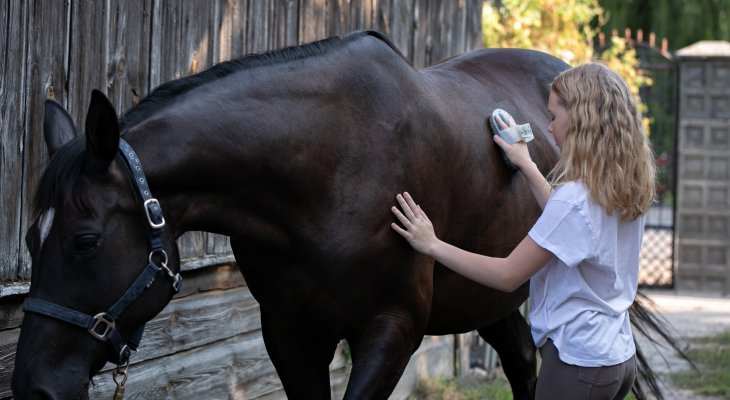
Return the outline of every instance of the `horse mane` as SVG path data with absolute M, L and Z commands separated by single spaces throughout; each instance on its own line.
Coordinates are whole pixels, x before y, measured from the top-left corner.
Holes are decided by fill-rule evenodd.
M 395 46 L 379 32 L 373 31 L 358 31 L 341 37 L 335 36 L 309 43 L 258 54 L 250 54 L 237 59 L 222 62 L 208 69 L 197 74 L 170 81 L 159 86 L 121 117 L 120 126 L 122 131 L 137 124 L 168 104 L 175 97 L 207 83 L 211 82 L 242 70 L 290 62 L 321 55 L 333 49 L 340 48 L 344 45 L 365 36 L 372 36 L 384 42 L 405 60 L 405 58 Z
M 89 210 L 89 204 L 88 197 L 79 184 L 81 173 L 83 167 L 86 145 L 84 136 L 78 136 L 55 153 L 46 166 L 35 192 L 33 203 L 33 219 L 46 210 L 59 204 L 68 205 L 79 211 Z

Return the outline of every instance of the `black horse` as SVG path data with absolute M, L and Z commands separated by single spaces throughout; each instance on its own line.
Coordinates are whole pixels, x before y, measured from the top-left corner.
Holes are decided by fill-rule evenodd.
M 120 118 L 104 94 L 93 92 L 83 135 L 79 136 L 68 114 L 56 102 L 46 104 L 44 131 L 51 160 L 38 187 L 35 207 L 38 218 L 25 237 L 33 259 L 31 285 L 16 356 L 12 390 L 18 398 L 67 399 L 88 397 L 88 381 L 109 360 L 124 364 L 144 325 L 165 307 L 177 289 L 179 264 L 175 239 L 188 230 L 201 230 L 228 235 L 239 266 L 260 307 L 265 345 L 290 399 L 330 398 L 328 366 L 340 338 L 349 341 L 353 365 L 345 399 L 383 399 L 390 394 L 423 335 L 477 331 L 499 352 L 516 398 L 532 398 L 535 380 L 535 351 L 527 325 L 517 308 L 527 297 L 527 284 L 513 293 L 498 292 L 468 281 L 416 253 L 389 227 L 395 194 L 407 189 L 421 200 L 443 239 L 469 250 L 504 257 L 526 233 L 540 213 L 523 176 L 506 168 L 486 126 L 487 117 L 497 106 L 532 124 L 536 139 L 530 143 L 531 155 L 545 173 L 557 159 L 557 149 L 546 130 L 548 85 L 567 65 L 552 56 L 528 50 L 479 50 L 421 70 L 414 69 L 388 41 L 375 32 L 357 32 L 346 36 L 222 63 L 202 73 L 162 85 Z

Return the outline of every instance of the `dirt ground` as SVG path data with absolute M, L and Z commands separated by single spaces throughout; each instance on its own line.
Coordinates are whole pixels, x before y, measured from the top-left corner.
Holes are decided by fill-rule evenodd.
M 656 304 L 659 312 L 674 328 L 679 337 L 688 338 L 710 336 L 730 329 L 730 297 L 721 297 L 698 293 L 684 293 L 671 290 L 643 290 Z M 667 375 L 673 372 L 686 371 L 691 367 L 665 347 L 656 347 L 645 339 L 639 338 L 639 345 L 646 351 L 653 369 L 661 375 L 666 398 L 670 400 L 715 400 L 721 398 L 695 395 L 690 392 L 678 389 L 667 379 Z

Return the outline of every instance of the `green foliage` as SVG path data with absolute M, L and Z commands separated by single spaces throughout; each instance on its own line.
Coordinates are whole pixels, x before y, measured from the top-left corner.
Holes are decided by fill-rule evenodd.
M 483 38 L 485 47 L 505 47 L 526 48 L 543 51 L 552 54 L 573 65 L 587 62 L 593 58 L 592 40 L 598 32 L 589 24 L 602 13 L 596 0 L 503 0 L 498 9 L 487 1 L 483 8 Z
M 667 38 L 670 49 L 676 50 L 702 40 L 730 40 L 730 23 L 726 22 L 730 19 L 730 0 L 704 0 L 698 1 L 676 0 L 599 0 L 601 5 L 606 11 L 606 24 L 604 28 L 604 33 L 616 28 L 620 33 L 626 28 L 630 28 L 634 31 L 642 29 L 646 39 L 651 31 L 656 34 L 658 43 L 662 38 Z
M 484 2 L 482 18 L 483 40 L 485 47 L 512 47 L 539 50 L 553 55 L 572 65 L 577 65 L 598 59 L 620 74 L 626 81 L 642 112 L 646 112 L 646 107 L 641 101 L 639 94 L 639 87 L 651 85 L 651 79 L 641 74 L 636 53 L 623 38 L 613 37 L 608 47 L 600 54 L 596 54 L 593 47 L 596 37 L 603 27 L 604 13 L 597 0 L 502 0 L 500 8 L 493 6 L 491 2 Z M 648 132 L 649 120 L 644 120 L 645 131 Z

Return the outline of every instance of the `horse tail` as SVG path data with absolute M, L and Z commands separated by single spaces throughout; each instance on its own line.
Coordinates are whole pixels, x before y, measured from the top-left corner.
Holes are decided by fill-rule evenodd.
M 656 311 L 657 305 L 649 297 L 638 291 L 635 301 L 629 309 L 629 313 L 635 338 L 639 334 L 647 339 L 649 344 L 655 347 L 664 347 L 660 341 L 665 343 L 693 368 L 698 369 L 684 351 L 685 345 L 669 322 Z M 640 346 L 640 342 L 636 341 L 637 378 L 631 390 L 638 400 L 647 399 L 646 387 L 648 386 L 649 393 L 657 400 L 663 400 L 664 396 L 659 384 L 657 375 L 652 371 L 651 366 L 644 350 Z

